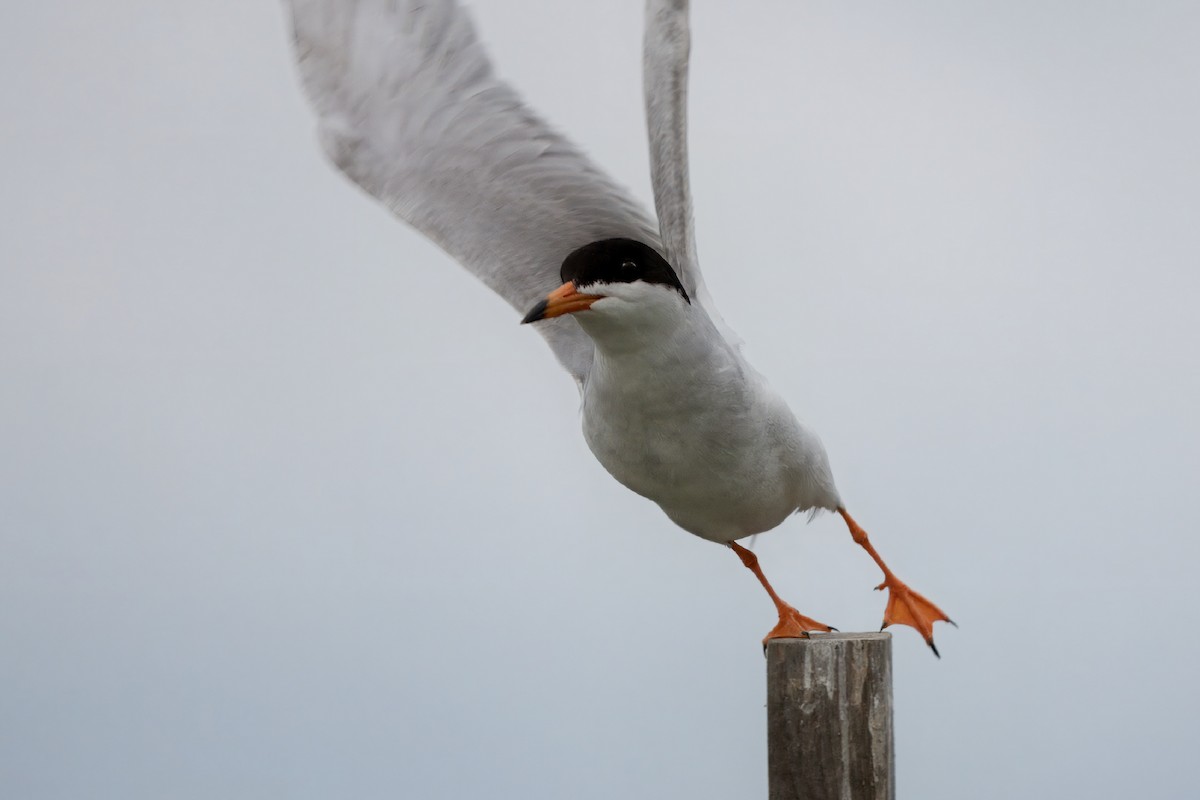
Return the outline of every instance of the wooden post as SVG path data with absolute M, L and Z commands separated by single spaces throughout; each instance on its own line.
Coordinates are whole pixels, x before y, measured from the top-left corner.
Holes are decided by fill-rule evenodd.
M 767 703 L 769 800 L 895 800 L 895 775 L 893 737 L 891 635 L 887 633 L 814 634 L 810 639 L 772 639 L 767 648 Z

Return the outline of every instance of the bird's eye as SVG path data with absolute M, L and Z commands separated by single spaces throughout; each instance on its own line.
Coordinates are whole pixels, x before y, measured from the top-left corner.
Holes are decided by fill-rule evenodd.
M 634 269 L 638 265 L 633 261 L 624 261 L 621 265 L 622 270 L 630 270 Z

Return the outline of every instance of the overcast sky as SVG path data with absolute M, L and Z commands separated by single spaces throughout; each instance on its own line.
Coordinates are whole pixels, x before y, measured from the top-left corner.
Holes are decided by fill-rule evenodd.
M 653 504 L 624 490 L 591 458 L 579 433 L 576 389 L 518 314 L 344 180 L 321 159 L 277 3 L 62 2 L 0 5 L 0 758 L 0 795 L 7 798 L 725 798 L 766 796 L 764 664 L 758 641 L 774 622 L 769 600 L 734 556 L 675 528 Z M 695 2 L 691 161 L 700 257 L 715 300 L 756 364 L 826 442 L 845 502 L 901 577 L 942 605 L 963 627 L 938 629 L 939 662 L 908 628 L 894 633 L 899 794 L 938 799 L 1192 797 L 1200 694 L 1195 683 L 1200 379 L 1200 9 L 1193 2 Z M 640 94 L 641 2 L 478 2 L 473 13 L 501 74 L 644 201 L 650 198 Z M 800 610 L 846 630 L 876 630 L 884 607 L 876 569 L 835 518 L 794 519 L 756 543 L 767 574 Z

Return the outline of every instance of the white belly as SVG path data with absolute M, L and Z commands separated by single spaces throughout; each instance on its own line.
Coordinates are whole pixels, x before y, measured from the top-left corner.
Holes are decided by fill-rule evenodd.
M 814 480 L 805 462 L 804 432 L 789 410 L 767 390 L 740 377 L 724 386 L 709 384 L 702 389 L 656 384 L 637 386 L 625 379 L 591 386 L 585 396 L 583 426 L 586 442 L 602 465 L 623 485 L 656 502 L 677 525 L 712 542 L 727 542 L 774 528 L 796 510 L 816 506 L 835 507 L 836 493 L 814 489 L 832 481 Z M 822 474 L 829 475 L 823 451 L 815 440 Z
M 637 290 L 637 283 L 626 288 L 640 301 L 602 300 L 591 308 L 600 312 L 579 320 L 596 344 L 594 361 L 583 390 L 583 432 L 589 447 L 604 467 L 623 485 L 657 503 L 677 525 L 711 541 L 726 542 L 772 529 L 797 510 L 838 507 L 839 502 L 823 447 L 817 438 L 801 426 L 785 403 L 721 336 L 702 309 L 684 303 L 672 293 Z

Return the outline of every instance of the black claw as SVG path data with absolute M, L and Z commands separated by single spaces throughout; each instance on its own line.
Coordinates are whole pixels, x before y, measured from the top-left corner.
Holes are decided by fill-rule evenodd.
M 935 656 L 940 659 L 940 654 L 937 649 L 935 645 L 932 641 L 929 641 L 928 644 L 929 647 L 932 651 Z
M 831 626 L 827 626 L 829 627 L 831 632 L 840 632 L 840 630 L 835 627 Z
M 880 633 L 881 632 L 887 627 L 888 623 L 886 621 L 881 625 L 880 629 Z
M 944 620 L 956 628 L 958 628 L 959 627 L 957 623 L 952 620 L 948 618 Z

